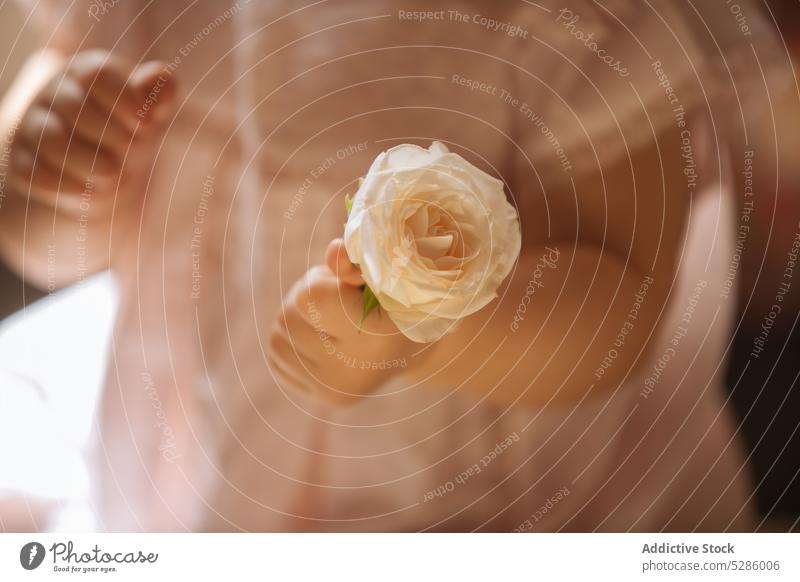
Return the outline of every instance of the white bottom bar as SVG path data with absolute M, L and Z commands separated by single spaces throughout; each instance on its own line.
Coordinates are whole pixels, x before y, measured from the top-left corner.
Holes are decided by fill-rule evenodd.
M 42 534 L 4 534 L 0 536 L 0 581 L 85 579 L 153 581 L 166 580 L 222 579 L 237 582 L 251 580 L 399 581 L 436 580 L 616 580 L 800 580 L 800 536 L 789 534 L 82 534 L 78 535 Z

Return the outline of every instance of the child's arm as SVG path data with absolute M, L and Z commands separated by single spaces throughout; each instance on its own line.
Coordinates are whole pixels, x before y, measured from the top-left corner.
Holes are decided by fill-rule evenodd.
M 529 301 L 524 298 L 542 257 L 551 254 L 542 246 L 525 248 L 504 297 L 463 322 L 462 327 L 452 336 L 444 337 L 425 371 L 448 386 L 464 383 L 464 390 L 473 391 L 497 401 L 539 405 L 549 401 L 567 403 L 579 400 L 592 387 L 592 395 L 612 390 L 639 364 L 654 335 L 671 289 L 684 240 L 690 197 L 681 154 L 681 138 L 677 129 L 658 136 L 658 146 L 631 153 L 631 157 L 575 182 L 575 205 L 552 218 L 568 225 L 571 214 L 578 217 L 574 226 L 575 237 L 562 236 L 561 242 L 547 245 L 559 249 L 558 266 L 544 269 L 543 281 Z M 452 362 L 438 371 L 443 362 Z

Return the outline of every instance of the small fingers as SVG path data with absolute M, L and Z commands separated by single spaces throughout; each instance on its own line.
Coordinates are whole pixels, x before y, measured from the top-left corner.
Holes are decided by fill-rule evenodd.
M 34 158 L 34 154 L 27 148 L 21 148 L 15 151 L 11 175 L 12 184 L 19 192 L 29 193 L 33 199 L 48 205 L 52 207 L 59 193 L 74 195 L 84 192 L 85 182 L 73 178 L 62 173 L 60 169 L 52 166 L 40 157 Z M 72 196 L 65 196 L 62 198 L 69 198 Z
M 278 377 L 282 381 L 295 388 L 305 390 L 310 390 L 309 376 L 304 370 L 304 365 L 301 361 L 297 353 L 293 350 L 284 333 L 278 330 L 274 330 L 270 337 L 267 353 L 268 365 Z
M 162 121 L 168 116 L 174 102 L 175 90 L 175 82 L 161 61 L 150 61 L 135 67 L 103 51 L 86 51 L 75 58 L 69 69 L 70 73 L 87 92 L 95 102 L 112 115 L 130 131 L 136 130 L 137 126 Z
M 49 165 L 66 175 L 81 181 L 88 176 L 93 176 L 99 179 L 113 179 L 119 165 L 112 154 L 87 142 L 82 138 L 71 133 L 62 120 L 54 113 L 39 107 L 33 107 L 27 114 L 19 136 L 21 145 L 36 153 L 36 157 L 44 159 Z
M 286 335 L 286 339 L 295 351 L 306 359 L 312 366 L 320 359 L 320 348 L 324 346 L 333 346 L 336 339 L 318 323 L 308 321 L 306 314 L 302 314 L 295 307 L 284 307 L 278 318 L 278 331 Z
M 312 326 L 323 329 L 336 338 L 347 338 L 359 333 L 362 307 L 362 288 L 342 283 L 327 266 L 319 266 L 311 269 L 303 280 L 290 296 L 295 306 Z
M 326 251 L 325 262 L 328 267 L 342 283 L 352 286 L 362 286 L 364 282 L 358 267 L 351 262 L 347 254 L 343 239 L 339 238 L 332 240 Z
M 268 364 L 277 377 L 279 381 L 296 389 L 312 393 L 321 399 L 336 405 L 347 405 L 358 401 L 359 396 L 345 392 L 329 384 L 323 379 L 318 366 L 311 362 L 297 351 L 295 345 L 290 341 L 282 330 L 276 328 L 270 337 L 268 353 Z M 339 362 L 334 359 L 328 366 L 335 365 Z
M 134 97 L 139 99 L 141 104 L 137 111 L 137 115 L 145 126 L 153 124 L 160 125 L 168 119 L 174 108 L 176 93 L 176 85 L 174 79 L 163 63 L 159 61 L 149 61 L 137 67 L 133 72 L 130 78 L 130 84 L 136 93 Z
M 105 111 L 112 115 L 131 132 L 136 129 L 139 120 L 135 114 L 141 102 L 134 96 L 135 92 L 127 83 L 133 67 L 105 51 L 95 50 L 82 52 L 75 57 L 69 66 L 68 74 L 74 78 L 88 95 Z
M 50 109 L 58 115 L 68 129 L 87 142 L 108 150 L 121 158 L 134 134 L 104 107 L 95 101 L 75 79 L 65 75 L 52 81 L 38 96 L 37 101 L 43 108 Z

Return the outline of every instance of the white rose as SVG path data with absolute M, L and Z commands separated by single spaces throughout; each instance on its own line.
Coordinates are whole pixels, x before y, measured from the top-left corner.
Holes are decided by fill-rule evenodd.
M 505 196 L 503 183 L 477 168 L 437 141 L 427 149 L 414 145 L 400 145 L 380 154 L 374 161 L 353 199 L 344 235 L 345 246 L 350 260 L 359 266 L 363 277 L 384 310 L 404 335 L 416 342 L 432 342 L 453 330 L 460 319 L 481 309 L 496 297 L 498 288 L 510 271 L 520 252 L 521 238 L 517 213 Z

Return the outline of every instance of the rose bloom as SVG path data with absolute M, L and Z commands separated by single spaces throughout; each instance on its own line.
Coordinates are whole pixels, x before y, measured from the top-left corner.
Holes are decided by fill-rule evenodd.
M 481 309 L 496 297 L 498 288 L 510 271 L 520 252 L 521 238 L 517 213 L 505 196 L 503 183 L 477 168 L 437 141 L 427 149 L 414 145 L 400 145 L 380 154 L 374 161 L 354 197 L 344 236 L 345 246 L 350 260 L 359 266 L 364 280 L 374 293 L 381 306 L 402 333 L 415 342 L 433 342 L 452 331 L 460 319 Z

